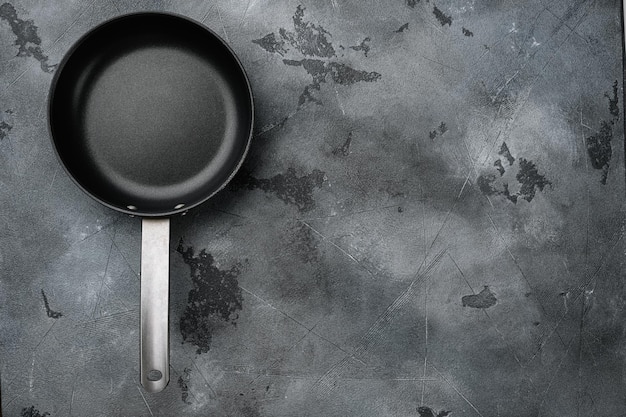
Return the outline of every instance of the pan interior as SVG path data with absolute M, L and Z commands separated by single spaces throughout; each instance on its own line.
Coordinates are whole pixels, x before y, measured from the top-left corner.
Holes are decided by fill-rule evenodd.
M 238 62 L 222 41 L 205 28 L 180 17 L 157 14 L 145 14 L 124 17 L 107 23 L 86 36 L 68 56 L 62 65 L 51 94 L 50 107 L 50 123 L 54 145 L 67 170 L 83 189 L 100 201 L 119 210 L 146 215 L 163 215 L 199 204 L 222 187 L 237 169 L 247 149 L 252 123 L 252 106 L 248 83 Z

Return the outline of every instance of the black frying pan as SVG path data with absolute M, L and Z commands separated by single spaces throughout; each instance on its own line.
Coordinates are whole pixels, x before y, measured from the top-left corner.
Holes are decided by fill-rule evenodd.
M 53 79 L 49 97 L 49 125 L 53 146 L 63 167 L 79 187 L 102 204 L 124 213 L 142 216 L 141 303 L 141 381 L 146 390 L 157 393 L 169 382 L 168 301 L 169 245 L 169 216 L 183 212 L 204 202 L 225 186 L 243 162 L 251 138 L 254 114 L 251 88 L 242 66 L 229 46 L 214 33 L 200 24 L 181 16 L 150 12 L 117 17 L 96 27 L 80 39 L 62 60 Z

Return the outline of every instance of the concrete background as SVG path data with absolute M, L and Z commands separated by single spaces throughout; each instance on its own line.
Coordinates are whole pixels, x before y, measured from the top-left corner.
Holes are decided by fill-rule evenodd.
M 613 0 L 545 0 L 225 1 L 12 1 L 0 5 L 0 383 L 3 416 L 522 416 L 626 415 L 624 225 L 625 196 L 621 3 Z M 239 55 L 252 83 L 258 116 L 252 148 L 241 172 L 228 188 L 204 205 L 172 220 L 171 253 L 171 382 L 164 392 L 149 395 L 139 386 L 139 279 L 140 220 L 104 208 L 77 189 L 60 167 L 49 144 L 46 120 L 47 93 L 56 64 L 79 36 L 110 17 L 140 10 L 166 10 L 192 17 L 218 32 Z

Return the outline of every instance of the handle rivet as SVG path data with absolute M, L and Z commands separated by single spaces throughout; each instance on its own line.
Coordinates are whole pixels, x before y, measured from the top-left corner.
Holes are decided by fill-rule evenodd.
M 160 371 L 156 370 L 150 370 L 147 375 L 147 379 L 150 381 L 158 381 L 162 378 L 162 374 Z

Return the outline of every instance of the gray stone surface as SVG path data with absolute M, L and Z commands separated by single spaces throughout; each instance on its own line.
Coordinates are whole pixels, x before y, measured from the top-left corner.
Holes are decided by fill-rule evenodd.
M 5 416 L 501 416 L 626 415 L 624 257 L 624 150 L 621 4 L 605 0 L 495 0 L 277 1 L 13 1 L 0 5 L 0 343 L 2 411 Z M 60 167 L 48 142 L 46 100 L 52 74 L 67 49 L 87 30 L 115 15 L 142 10 L 168 10 L 197 19 L 223 36 L 240 57 L 250 77 L 258 115 L 253 146 L 243 168 L 230 187 L 199 208 L 173 219 L 171 245 L 171 382 L 163 393 L 145 394 L 138 381 L 138 329 L 140 220 L 104 208 L 77 189 Z

